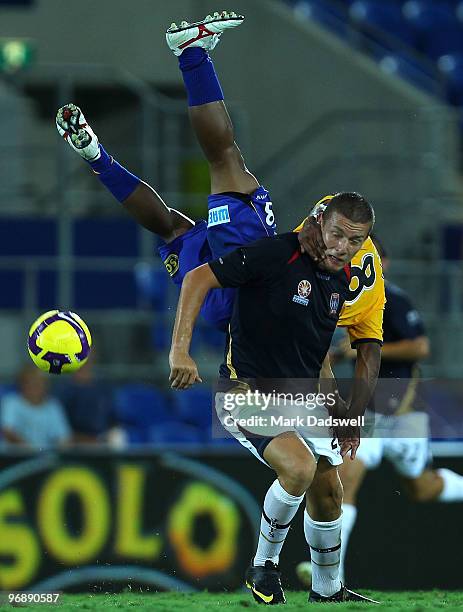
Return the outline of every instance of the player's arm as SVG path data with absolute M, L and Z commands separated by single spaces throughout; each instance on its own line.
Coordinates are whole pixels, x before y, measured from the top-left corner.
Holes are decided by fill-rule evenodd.
M 394 294 L 390 296 L 390 301 L 386 316 L 387 326 L 398 340 L 384 343 L 382 353 L 383 359 L 393 361 L 405 361 L 416 362 L 427 358 L 430 353 L 430 344 L 420 315 L 409 299 L 405 294 Z
M 381 346 L 377 341 L 360 343 L 357 347 L 357 353 L 351 399 L 349 405 L 349 411 L 353 418 L 363 416 L 368 405 L 373 395 L 376 385 L 379 373 L 381 362 Z
M 223 257 L 190 271 L 184 279 L 178 305 L 170 355 L 170 379 L 173 388 L 185 389 L 191 386 L 196 382 L 201 382 L 196 365 L 189 355 L 189 350 L 195 322 L 208 291 L 215 288 L 226 287 L 239 287 L 247 284 L 264 282 L 268 276 L 275 273 L 278 261 L 286 261 L 290 255 L 287 251 L 288 246 L 284 243 L 271 238 L 267 238 L 237 249 Z
M 316 262 L 322 261 L 325 257 L 326 247 L 324 243 L 319 222 L 316 217 L 311 215 L 304 220 L 294 231 L 298 233 L 298 237 L 302 252 L 307 254 Z
M 351 396 L 347 413 L 348 417 L 354 419 L 363 416 L 368 405 L 373 395 L 376 386 L 381 360 L 381 346 L 376 342 L 367 342 L 360 344 L 357 348 L 357 356 Z M 344 457 L 350 453 L 350 459 L 354 461 L 360 442 L 360 427 L 354 426 L 337 428 L 336 432 L 341 449 L 341 455 Z
M 330 200 L 332 199 L 333 195 L 328 195 L 323 198 L 315 205 L 310 214 L 294 231 L 298 233 L 298 237 L 302 252 L 307 254 L 316 262 L 322 261 L 325 257 L 326 246 L 322 237 L 321 228 L 319 221 L 321 216 Z
M 430 354 L 430 346 L 428 337 L 423 335 L 413 339 L 406 339 L 393 342 L 387 342 L 383 344 L 382 355 L 383 359 L 394 361 L 406 361 L 415 362 L 426 359 Z
M 187 273 L 184 279 L 178 304 L 172 339 L 169 361 L 171 370 L 169 378 L 172 388 L 181 389 L 187 389 L 197 382 L 202 382 L 196 364 L 189 354 L 190 346 L 195 323 L 205 298 L 209 290 L 221 287 L 209 264 L 205 264 Z

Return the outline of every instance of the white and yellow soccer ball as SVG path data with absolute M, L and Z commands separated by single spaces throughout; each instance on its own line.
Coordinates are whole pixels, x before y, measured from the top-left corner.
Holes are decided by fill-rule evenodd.
M 90 331 L 85 322 L 75 313 L 68 311 L 51 310 L 41 315 L 32 325 L 29 331 L 28 342 L 28 350 L 32 360 L 40 370 L 53 374 L 58 374 L 74 372 L 81 368 L 88 359 L 92 343 Z

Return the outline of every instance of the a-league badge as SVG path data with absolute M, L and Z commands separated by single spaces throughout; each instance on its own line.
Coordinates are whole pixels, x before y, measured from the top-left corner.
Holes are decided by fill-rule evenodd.
M 309 304 L 309 298 L 311 291 L 311 283 L 307 280 L 301 280 L 298 285 L 297 290 L 298 294 L 293 296 L 293 302 L 306 306 Z

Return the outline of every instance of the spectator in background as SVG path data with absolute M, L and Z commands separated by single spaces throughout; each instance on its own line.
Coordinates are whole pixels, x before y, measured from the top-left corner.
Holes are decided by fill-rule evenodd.
M 121 445 L 120 434 L 121 430 L 116 428 L 116 419 L 114 397 L 113 391 L 110 385 L 95 377 L 94 365 L 96 356 L 94 347 L 86 364 L 70 377 L 63 377 L 57 386 L 55 391 L 64 406 L 67 418 L 73 430 L 73 441 L 77 444 L 89 444 L 108 443 L 112 445 Z
M 17 379 L 18 391 L 6 394 L 0 401 L 0 425 L 4 439 L 7 443 L 27 446 L 36 449 L 43 449 L 66 444 L 70 442 L 72 434 L 65 413 L 61 404 L 57 399 L 48 394 L 48 382 L 47 375 L 38 370 L 33 364 L 24 366 L 20 371 Z

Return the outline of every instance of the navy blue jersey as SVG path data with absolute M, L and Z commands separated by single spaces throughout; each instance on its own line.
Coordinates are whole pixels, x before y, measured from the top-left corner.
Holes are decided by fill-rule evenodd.
M 391 342 L 395 342 L 408 339 L 412 340 L 418 337 L 426 334 L 422 319 L 405 292 L 398 287 L 386 281 L 386 304 L 383 323 L 384 343 Z M 400 378 L 405 379 L 412 378 L 415 364 L 409 361 L 389 361 L 383 358 L 381 363 L 381 367 L 379 377 L 384 378 Z
M 287 233 L 271 238 L 263 239 L 236 250 L 224 257 L 208 263 L 222 287 L 238 287 L 231 320 L 229 338 L 225 353 L 225 363 L 221 366 L 220 373 L 222 378 L 255 379 L 318 379 L 321 366 L 328 350 L 342 307 L 347 296 L 350 279 L 350 267 L 335 274 L 320 270 L 308 256 L 301 254 L 297 233 Z
M 232 192 L 210 195 L 208 199 L 208 221 L 198 221 L 192 229 L 169 243 L 160 247 L 159 252 L 164 264 L 174 283 L 180 287 L 186 274 L 198 266 L 225 255 L 236 248 L 264 237 L 276 235 L 276 225 L 270 197 L 266 189 L 261 186 L 249 195 Z M 226 330 L 231 316 L 236 289 L 216 289 L 209 292 L 201 310 L 204 319 L 219 329 Z

